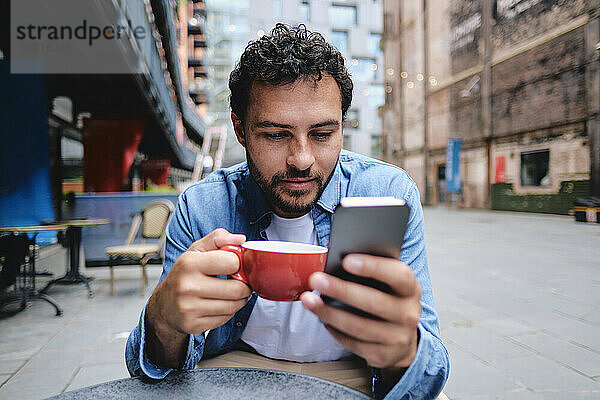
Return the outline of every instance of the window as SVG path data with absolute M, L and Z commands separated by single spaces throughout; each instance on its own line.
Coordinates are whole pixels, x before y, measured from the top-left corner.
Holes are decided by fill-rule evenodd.
M 231 49 L 231 42 L 226 40 L 222 40 L 218 42 L 213 46 L 213 51 L 214 57 L 219 57 L 224 58 L 229 57 Z
M 334 27 L 343 28 L 350 28 L 357 25 L 357 10 L 355 6 L 337 5 L 332 5 L 329 9 L 329 18 L 330 26 Z
M 222 79 L 220 80 L 228 79 L 229 74 L 230 70 L 228 66 L 222 65 L 213 65 L 211 68 L 212 70 L 208 72 L 210 76 L 214 77 L 214 79 Z
M 362 81 L 371 81 L 376 79 L 376 75 L 377 65 L 375 59 L 369 58 L 354 58 L 351 62 L 350 70 L 354 79 Z
M 545 149 L 543 150 L 533 151 L 521 153 L 521 186 L 550 186 L 549 167 L 549 149 Z
M 370 85 L 369 88 L 368 99 L 368 103 L 370 107 L 376 108 L 385 104 L 385 90 L 383 85 Z
M 299 10 L 299 21 L 303 23 L 307 23 L 310 22 L 310 5 L 308 1 L 302 1 L 299 5 L 298 12 Z
M 382 136 L 380 135 L 371 135 L 371 156 L 375 158 L 381 157 L 382 153 Z
M 342 53 L 346 53 L 349 51 L 348 48 L 348 32 L 346 31 L 337 31 L 333 30 L 331 36 L 331 41 L 334 46 L 335 47 Z
M 369 54 L 373 55 L 377 55 L 381 53 L 381 50 L 379 46 L 381 37 L 381 34 L 377 33 L 370 33 L 368 39 L 367 45 L 369 53 Z

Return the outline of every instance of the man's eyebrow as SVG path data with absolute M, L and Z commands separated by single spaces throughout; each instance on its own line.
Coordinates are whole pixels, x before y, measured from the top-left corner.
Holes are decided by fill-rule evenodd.
M 279 123 L 270 121 L 266 120 L 268 121 L 263 121 L 253 124 L 253 128 L 255 129 L 266 128 L 274 128 L 272 127 L 279 128 L 291 129 L 295 128 L 292 125 L 284 124 Z
M 268 128 L 275 128 L 292 129 L 296 127 L 288 124 L 284 124 L 266 120 L 253 124 L 253 129 Z M 310 126 L 310 129 L 314 129 L 324 127 L 339 127 L 339 122 L 335 120 L 327 120 L 322 122 L 317 123 Z
M 323 127 L 336 127 L 336 128 L 340 126 L 339 122 L 335 120 L 328 120 L 326 121 L 311 125 L 309 129 L 313 129 Z

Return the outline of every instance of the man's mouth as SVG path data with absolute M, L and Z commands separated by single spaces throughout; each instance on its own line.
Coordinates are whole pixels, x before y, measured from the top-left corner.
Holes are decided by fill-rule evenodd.
M 291 179 L 282 179 L 281 182 L 285 187 L 289 189 L 296 190 L 306 189 L 310 187 L 316 179 L 314 178 L 309 179 L 307 178 L 295 178 Z

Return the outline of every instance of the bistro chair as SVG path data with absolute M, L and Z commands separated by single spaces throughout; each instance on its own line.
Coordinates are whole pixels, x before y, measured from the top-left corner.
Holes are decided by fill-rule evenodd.
M 158 258 L 162 260 L 164 256 L 165 230 L 168 222 L 174 210 L 173 202 L 164 199 L 154 201 L 149 204 L 140 212 L 136 213 L 133 217 L 129 233 L 125 244 L 116 246 L 106 247 L 105 252 L 109 256 L 110 278 L 110 291 L 111 297 L 114 293 L 114 274 L 113 267 L 120 265 L 140 265 L 142 269 L 142 276 L 141 295 L 144 296 L 147 282 L 146 265 L 150 260 Z M 134 242 L 139 232 L 141 226 L 141 240 L 138 244 Z M 155 239 L 151 242 L 147 242 L 148 239 Z

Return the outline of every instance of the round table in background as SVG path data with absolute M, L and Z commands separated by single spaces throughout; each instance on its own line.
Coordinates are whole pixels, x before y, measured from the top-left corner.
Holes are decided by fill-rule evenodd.
M 83 227 L 104 225 L 110 223 L 110 219 L 74 219 L 54 222 L 48 222 L 48 226 L 54 226 L 55 224 L 67 226 L 66 237 L 66 244 L 69 250 L 69 268 L 67 272 L 64 276 L 49 282 L 41 292 L 46 293 L 51 286 L 55 284 L 71 284 L 84 283 L 88 290 L 89 297 L 93 297 L 93 292 L 89 283 L 92 279 L 81 274 L 79 270 L 80 266 L 80 258 L 81 236 Z
M 190 371 L 177 371 L 170 374 L 164 379 L 160 381 L 149 382 L 137 377 L 108 382 L 62 394 L 51 398 L 55 400 L 117 399 L 122 400 L 144 399 L 148 400 L 189 399 L 204 399 L 243 400 L 258 399 L 264 400 L 275 399 L 304 399 L 335 400 L 339 399 L 362 400 L 371 398 L 364 394 L 336 383 L 313 377 L 287 372 L 271 370 L 244 368 L 216 368 L 214 369 L 198 369 Z

